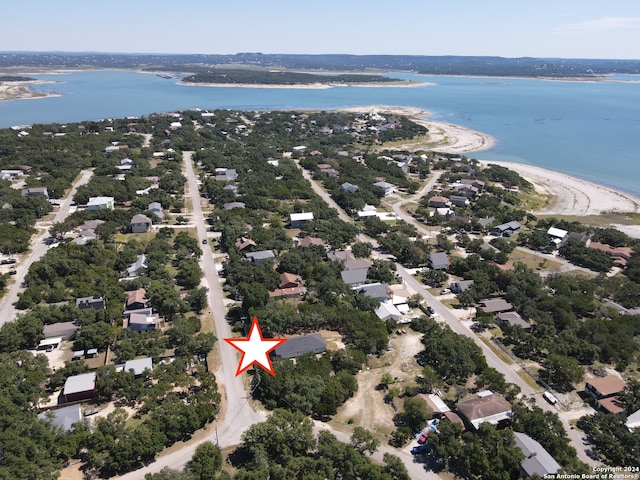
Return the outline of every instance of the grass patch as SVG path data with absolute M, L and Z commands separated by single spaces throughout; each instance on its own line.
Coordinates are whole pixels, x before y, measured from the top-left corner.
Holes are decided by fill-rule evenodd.
M 524 192 L 520 191 L 522 192 L 518 192 L 518 197 L 521 202 L 520 207 L 528 211 L 534 211 L 543 209 L 548 207 L 552 202 L 553 196 L 547 194 L 543 194 L 535 192 Z
M 562 215 L 539 215 L 539 218 L 556 218 L 572 222 L 577 222 L 598 227 L 606 227 L 612 224 L 631 225 L 640 225 L 640 213 L 631 212 L 627 213 L 610 212 L 599 215 L 580 216 Z
M 509 255 L 509 262 L 514 263 L 522 263 L 531 269 L 548 270 L 559 270 L 562 264 L 558 262 L 549 259 L 540 255 L 534 254 L 516 249 Z
M 451 309 L 451 308 L 455 308 L 457 309 L 460 305 L 460 301 L 456 298 L 452 299 L 446 299 L 441 301 L 441 303 Z

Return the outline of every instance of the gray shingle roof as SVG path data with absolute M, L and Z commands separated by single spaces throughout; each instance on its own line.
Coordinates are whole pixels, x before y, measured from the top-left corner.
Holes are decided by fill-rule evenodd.
M 519 432 L 514 432 L 514 439 L 516 444 L 522 451 L 526 458 L 521 461 L 521 467 L 528 476 L 532 476 L 533 474 L 537 474 L 541 476 L 556 474 L 562 468 L 558 463 L 544 448 L 541 444 L 526 434 Z
M 326 343 L 321 334 L 317 333 L 316 334 L 299 336 L 290 338 L 284 343 L 274 350 L 275 355 L 286 358 L 292 358 L 300 356 L 306 353 L 320 353 L 325 351 L 326 347 Z

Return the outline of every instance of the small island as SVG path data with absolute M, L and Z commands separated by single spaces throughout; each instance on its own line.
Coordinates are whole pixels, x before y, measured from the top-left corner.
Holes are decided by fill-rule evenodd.
M 392 86 L 396 87 L 402 85 L 421 85 L 425 83 L 404 80 L 375 74 L 344 73 L 340 74 L 331 73 L 331 74 L 308 73 L 292 71 L 277 71 L 254 69 L 214 69 L 204 72 L 196 73 L 183 78 L 180 84 L 191 85 L 249 86 L 280 87 L 307 87 L 326 88 L 334 86 Z

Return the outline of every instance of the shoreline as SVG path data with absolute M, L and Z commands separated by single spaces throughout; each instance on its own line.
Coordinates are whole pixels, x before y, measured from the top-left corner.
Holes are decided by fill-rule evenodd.
M 504 161 L 480 160 L 479 163 L 484 166 L 491 164 L 500 165 L 516 172 L 533 184 L 536 191 L 543 194 L 553 195 L 554 200 L 552 204 L 540 210 L 534 211 L 535 214 L 550 215 L 587 216 L 611 213 L 640 213 L 640 198 L 624 192 L 567 174 L 545 168 L 527 164 Z
M 55 97 L 61 96 L 61 94 L 41 92 L 35 92 L 30 89 L 29 86 L 34 85 L 52 84 L 57 82 L 42 80 L 29 80 L 25 81 L 10 81 L 0 82 L 0 101 L 25 100 Z
M 463 154 L 482 151 L 493 148 L 497 142 L 495 138 L 485 133 L 479 132 L 459 125 L 428 119 L 433 113 L 418 107 L 378 105 L 346 107 L 337 110 L 364 114 L 374 112 L 405 116 L 409 118 L 416 123 L 425 127 L 429 130 L 429 141 L 427 145 L 416 145 L 421 148 L 449 154 Z
M 306 84 L 295 84 L 291 85 L 283 84 L 260 84 L 224 83 L 200 83 L 179 81 L 175 84 L 180 86 L 197 87 L 224 88 L 245 88 L 268 89 L 325 89 L 345 87 L 354 88 L 387 88 L 391 87 L 398 88 L 411 88 L 436 85 L 431 82 L 413 82 L 405 81 L 382 83 L 371 82 L 369 83 L 345 83 L 317 82 Z

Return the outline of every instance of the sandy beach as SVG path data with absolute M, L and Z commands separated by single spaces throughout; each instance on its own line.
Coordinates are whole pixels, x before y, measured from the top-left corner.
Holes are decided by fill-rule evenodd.
M 552 196 L 550 204 L 543 209 L 532 213 L 540 215 L 588 216 L 609 213 L 640 213 L 640 198 L 604 186 L 555 171 L 527 164 L 497 161 L 480 161 L 485 165 L 491 163 L 500 165 L 515 171 L 533 184 L 538 192 Z M 348 108 L 342 110 L 360 113 L 371 113 L 404 115 L 429 129 L 428 143 L 420 146 L 424 149 L 446 153 L 462 155 L 489 149 L 496 143 L 491 136 L 456 125 L 427 119 L 431 112 L 417 108 L 379 105 Z M 630 225 L 612 224 L 617 228 L 631 236 L 640 238 L 640 225 Z
M 28 99 L 50 97 L 59 95 L 31 91 L 29 88 L 30 85 L 54 83 L 40 80 L 34 80 L 32 81 L 22 81 L 0 82 L 0 101 L 23 99 Z

